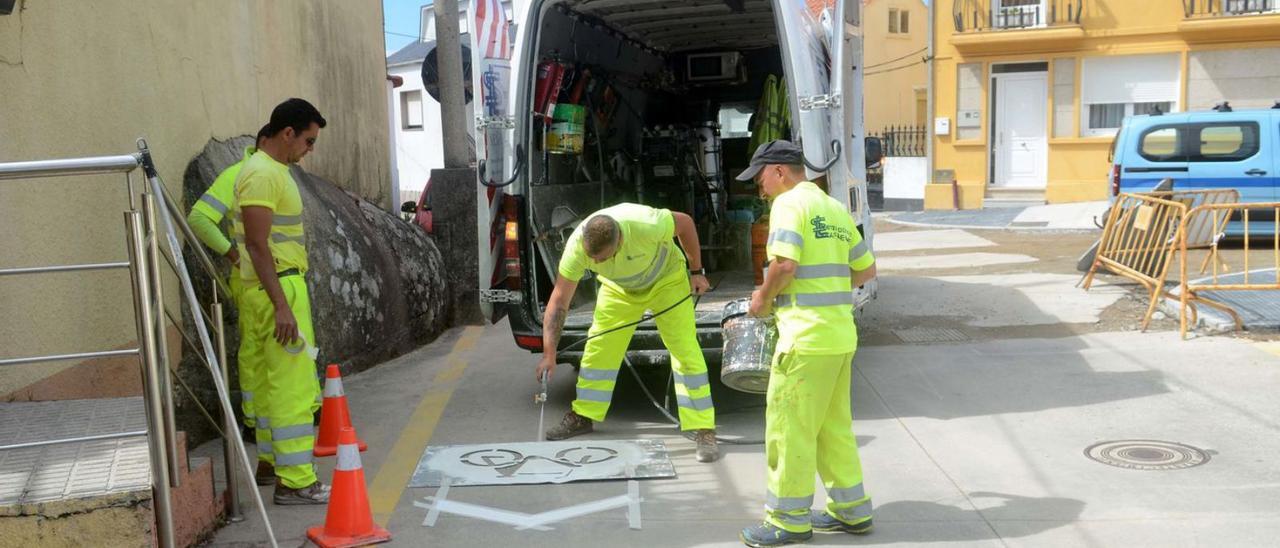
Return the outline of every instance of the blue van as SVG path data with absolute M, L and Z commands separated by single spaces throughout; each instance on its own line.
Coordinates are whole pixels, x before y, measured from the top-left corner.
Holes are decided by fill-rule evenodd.
M 1220 106 L 1213 111 L 1142 115 L 1126 119 L 1112 145 L 1110 183 L 1112 198 L 1118 194 L 1149 191 L 1162 179 L 1172 179 L 1176 190 L 1189 190 L 1234 188 L 1239 190 L 1242 202 L 1280 202 L 1280 109 L 1231 111 L 1229 107 Z

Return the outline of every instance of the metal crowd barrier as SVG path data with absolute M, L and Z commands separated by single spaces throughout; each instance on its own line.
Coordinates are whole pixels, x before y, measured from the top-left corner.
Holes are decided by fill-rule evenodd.
M 166 548 L 174 546 L 171 488 L 178 488 L 181 476 L 178 466 L 172 384 L 169 373 L 191 394 L 190 388 L 169 368 L 165 317 L 178 328 L 187 343 L 210 369 L 223 411 L 222 429 L 228 493 L 228 515 L 233 521 L 241 520 L 236 464 L 243 466 L 245 477 L 252 478 L 255 471 L 243 445 L 229 397 L 221 297 L 230 294 L 218 272 L 185 221 L 185 212 L 167 191 L 156 170 L 145 142 L 140 138 L 138 154 L 22 162 L 0 163 L 0 181 L 8 180 L 105 174 L 124 174 L 129 204 L 124 216 L 129 261 L 0 269 L 0 277 L 120 269 L 130 272 L 139 347 L 131 349 L 73 353 L 0 359 L 1 366 L 126 356 L 138 356 L 144 385 L 143 399 L 147 418 L 147 430 L 86 436 L 0 446 L 0 451 L 109 439 L 145 436 L 148 440 L 158 544 Z M 200 347 L 187 336 L 179 320 L 163 303 L 160 259 L 167 261 L 181 282 L 185 300 L 195 315 Z M 210 313 L 206 314 L 195 296 L 174 227 L 178 226 L 201 266 L 215 283 Z M 273 547 L 277 544 L 259 491 L 251 489 Z M 139 196 L 135 187 L 133 173 L 141 167 L 148 185 Z M 218 422 L 201 407 L 201 411 L 218 429 Z M 157 227 L 158 217 L 167 229 L 162 233 Z M 167 254 L 160 244 L 162 237 L 168 242 Z M 211 337 L 206 322 L 216 331 Z
M 1265 203 L 1209 203 L 1197 206 L 1188 212 L 1184 225 L 1188 225 L 1192 222 L 1211 223 L 1213 236 L 1208 255 L 1201 267 L 1202 275 L 1209 260 L 1214 264 L 1209 283 L 1194 283 L 1188 277 L 1187 251 L 1193 242 L 1185 238 L 1179 247 L 1182 254 L 1180 263 L 1181 279 L 1179 296 L 1180 308 L 1180 334 L 1185 340 L 1188 324 L 1188 309 L 1191 314 L 1191 325 L 1198 321 L 1197 304 L 1203 304 L 1222 311 L 1231 316 L 1237 330 L 1243 330 L 1243 321 L 1237 312 L 1230 306 L 1201 295 L 1202 292 L 1280 290 L 1280 202 Z M 1243 249 L 1243 269 L 1239 275 L 1241 282 L 1226 282 L 1220 279 L 1227 263 L 1221 259 L 1220 244 L 1224 238 L 1229 223 L 1239 223 Z M 1250 256 L 1252 241 L 1261 233 L 1270 233 L 1271 260 L 1267 268 L 1259 270 L 1272 273 L 1269 278 L 1256 275 Z M 1260 223 L 1266 228 L 1257 228 Z M 1261 217 L 1267 220 L 1256 221 Z
M 1166 290 L 1165 282 L 1173 253 L 1180 249 L 1182 243 L 1188 206 L 1185 199 L 1175 201 L 1159 196 L 1166 193 L 1122 194 L 1116 198 L 1107 220 L 1096 257 L 1085 278 L 1083 288 L 1088 291 L 1097 271 L 1104 267 L 1123 277 L 1133 280 L 1146 288 L 1151 298 L 1140 329 L 1146 331 L 1160 297 L 1173 295 Z

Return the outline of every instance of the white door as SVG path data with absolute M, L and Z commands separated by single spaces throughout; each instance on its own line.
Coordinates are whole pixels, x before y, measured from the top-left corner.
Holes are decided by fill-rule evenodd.
M 996 89 L 996 117 L 994 131 L 995 163 L 995 186 L 1021 188 L 1045 188 L 1047 176 L 1047 72 L 997 74 L 993 77 Z

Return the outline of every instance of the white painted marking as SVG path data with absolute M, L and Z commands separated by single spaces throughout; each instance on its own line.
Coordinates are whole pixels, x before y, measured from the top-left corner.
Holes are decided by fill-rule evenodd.
M 905 251 L 935 249 L 981 247 L 995 246 L 995 243 L 962 230 L 954 229 L 946 230 L 934 230 L 903 232 L 890 232 L 876 234 L 873 244 L 874 251 L 878 253 L 892 251 Z
M 884 271 L 925 269 L 939 269 L 1027 263 L 1038 262 L 1036 258 L 1030 256 L 1017 254 L 977 253 L 918 256 L 890 256 L 877 258 L 877 270 Z

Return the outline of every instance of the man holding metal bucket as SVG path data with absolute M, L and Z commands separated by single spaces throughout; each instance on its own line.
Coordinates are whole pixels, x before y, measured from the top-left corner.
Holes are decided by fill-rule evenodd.
M 761 318 L 775 313 L 779 336 L 771 367 L 767 396 L 766 429 L 766 455 L 769 468 L 765 522 L 743 530 L 740 539 L 749 546 L 776 546 L 809 540 L 813 530 L 865 534 L 872 529 L 872 505 L 863 487 L 861 466 L 851 422 L 850 393 L 851 363 L 858 343 L 853 313 L 853 289 L 875 277 L 874 258 L 845 206 L 806 179 L 803 150 L 789 141 L 777 140 L 761 145 L 738 180 L 754 180 L 771 202 L 767 255 L 770 261 L 764 284 L 753 293 L 748 314 Z M 820 475 L 828 495 L 824 511 L 812 511 L 815 472 Z

